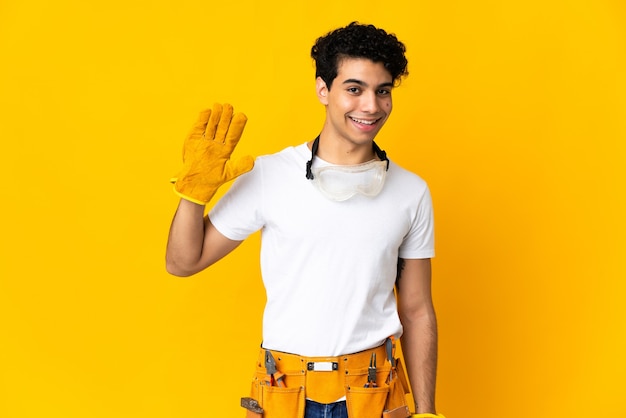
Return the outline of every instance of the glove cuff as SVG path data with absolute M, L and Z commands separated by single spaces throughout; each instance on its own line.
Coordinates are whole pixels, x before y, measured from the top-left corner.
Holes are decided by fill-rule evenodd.
M 176 189 L 176 185 L 174 185 L 173 190 L 176 195 L 177 195 L 181 198 L 196 204 L 204 206 L 208 203 L 209 199 L 206 201 L 200 200 L 187 195 L 181 192 Z

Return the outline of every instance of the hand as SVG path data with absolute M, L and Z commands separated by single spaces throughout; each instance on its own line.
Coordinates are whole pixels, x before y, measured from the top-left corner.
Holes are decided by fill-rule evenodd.
M 183 168 L 178 177 L 173 179 L 175 192 L 181 197 L 192 202 L 203 205 L 209 202 L 219 187 L 225 183 L 252 169 L 254 164 L 254 159 L 249 155 L 237 160 L 231 160 L 230 156 L 240 139 L 248 118 L 242 113 L 233 114 L 233 107 L 229 104 L 215 104 L 212 110 L 205 110 L 200 114 L 198 119 L 184 143 L 183 152 Z

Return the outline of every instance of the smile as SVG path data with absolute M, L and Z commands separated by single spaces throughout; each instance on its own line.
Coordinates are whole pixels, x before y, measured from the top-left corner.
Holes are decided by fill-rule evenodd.
M 366 125 L 372 125 L 376 123 L 379 119 L 371 120 L 358 119 L 353 117 L 348 117 L 355 122 Z

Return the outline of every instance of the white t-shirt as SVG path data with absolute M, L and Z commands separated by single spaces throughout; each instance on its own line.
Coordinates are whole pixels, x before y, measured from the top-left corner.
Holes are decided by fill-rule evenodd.
M 261 228 L 261 270 L 267 296 L 263 320 L 263 347 L 308 356 L 335 356 L 357 352 L 378 346 L 389 336 L 400 336 L 402 331 L 393 290 L 395 283 L 398 257 L 411 260 L 434 257 L 434 230 L 431 197 L 426 183 L 416 175 L 391 162 L 383 190 L 374 198 L 358 195 L 342 202 L 332 201 L 323 196 L 306 177 L 306 163 L 312 155 L 305 143 L 271 155 L 258 157 L 253 170 L 239 177 L 209 214 L 212 223 L 225 237 L 241 241 Z M 324 163 L 316 157 L 313 164 Z

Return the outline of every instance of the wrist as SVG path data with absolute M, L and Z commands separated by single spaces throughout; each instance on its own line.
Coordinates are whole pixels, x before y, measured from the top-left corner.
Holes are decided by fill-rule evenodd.
M 174 193 L 186 202 L 192 203 L 196 206 L 203 207 L 209 202 L 213 195 L 207 196 L 195 197 L 181 191 L 174 184 Z

